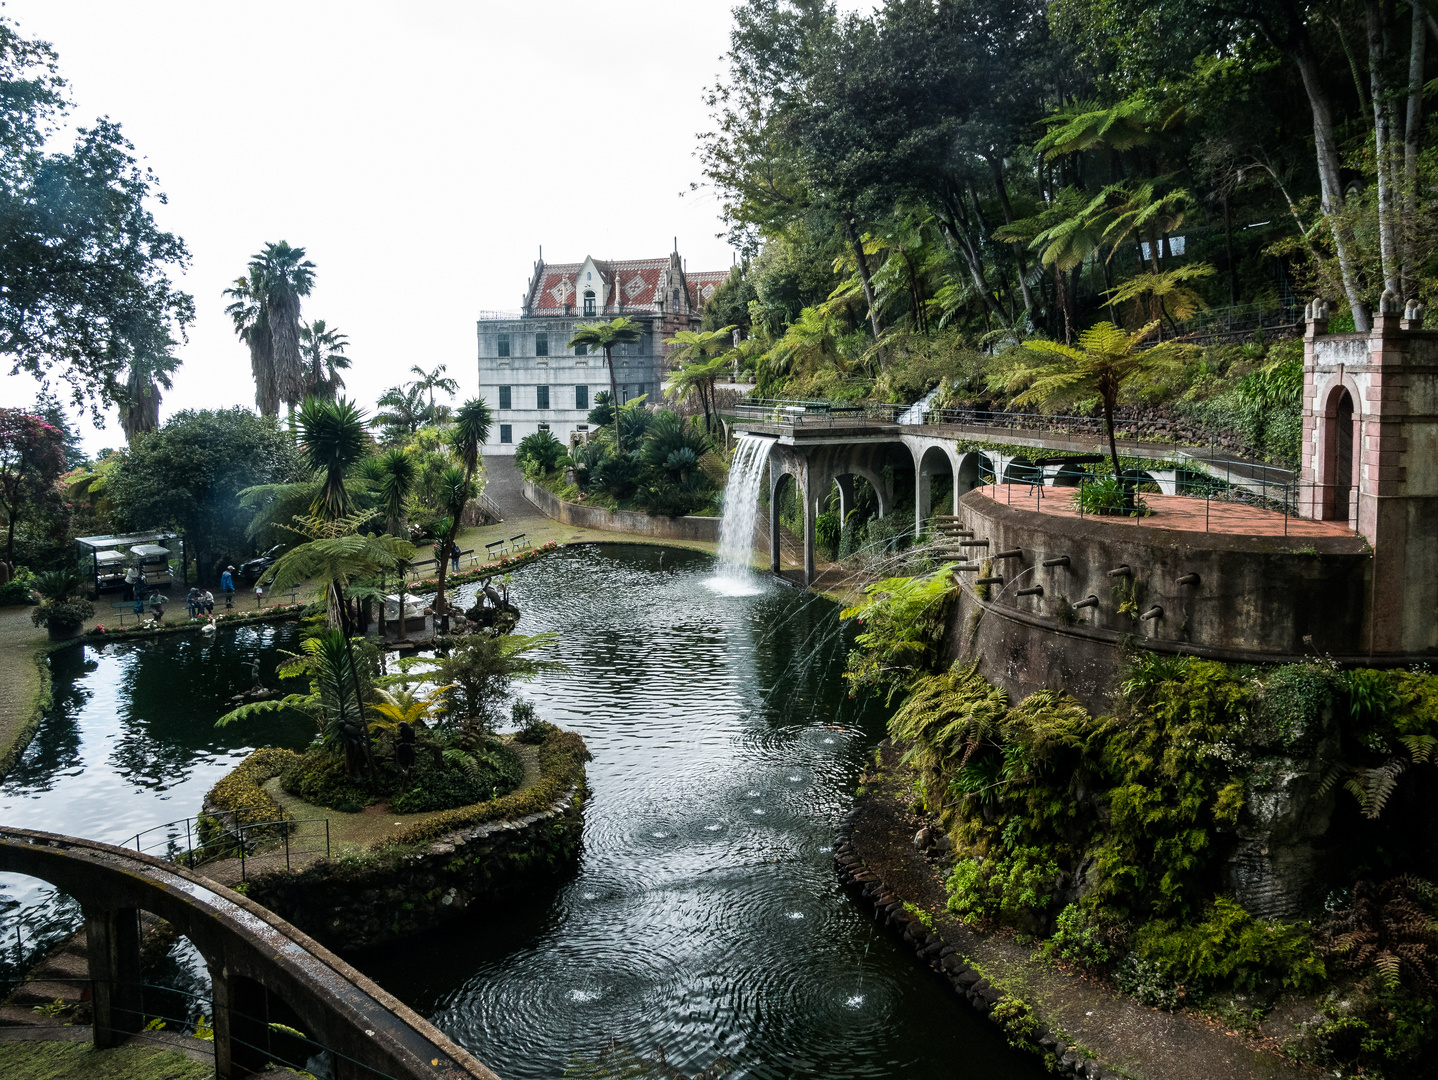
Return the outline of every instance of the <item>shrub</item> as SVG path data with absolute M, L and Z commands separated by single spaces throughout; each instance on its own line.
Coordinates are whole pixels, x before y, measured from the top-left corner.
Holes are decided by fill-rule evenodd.
M 54 599 L 47 597 L 31 612 L 32 624 L 38 627 L 43 624 L 48 628 L 67 630 L 72 630 L 81 625 L 94 614 L 94 606 L 89 600 L 77 597 L 66 599 Z
M 27 606 L 36 602 L 32 593 L 34 576 L 27 567 L 17 567 L 11 580 L 0 586 L 0 606 Z
M 539 747 L 540 780 L 532 787 L 481 803 L 446 811 L 399 831 L 387 839 L 386 844 L 406 846 L 427 842 L 454 830 L 493 821 L 511 820 L 547 809 L 569 788 L 583 785 L 585 763 L 590 757 L 581 737 L 577 733 L 556 729 Z
M 516 699 L 513 704 L 511 714 L 512 722 L 518 730 L 517 741 L 524 744 L 535 745 L 543 743 L 551 733 L 560 730 L 553 726 L 539 719 L 536 715 L 533 704 L 523 699 Z
M 1202 920 L 1189 926 L 1166 920 L 1154 920 L 1134 933 L 1134 952 L 1194 996 L 1221 984 L 1252 992 L 1270 984 L 1293 990 L 1307 990 L 1323 980 L 1327 972 L 1306 924 L 1286 924 L 1258 919 L 1247 913 L 1233 898 L 1220 896 L 1211 904 Z
M 1172 974 L 1160 965 L 1143 960 L 1136 955 L 1131 954 L 1120 963 L 1114 974 L 1115 985 L 1121 992 L 1134 998 L 1143 1005 L 1173 1011 L 1182 1006 L 1187 996 L 1185 988 L 1179 984 Z
M 523 762 L 514 750 L 496 740 L 487 740 L 487 745 L 462 756 L 467 764 L 446 753 L 436 762 L 433 757 L 419 757 L 410 773 L 408 787 L 390 799 L 390 808 L 398 813 L 417 813 L 461 807 L 489 800 L 513 790 L 524 778 Z
M 946 883 L 949 893 L 948 908 L 961 918 L 1012 922 L 1027 913 L 1045 918 L 1060 871 L 1051 854 L 1037 847 L 1021 847 L 1004 856 L 985 860 L 959 860 Z
M 515 466 L 524 472 L 526 464 L 544 472 L 554 469 L 559 460 L 565 455 L 564 445 L 548 430 L 541 429 L 524 437 L 517 446 L 515 454 Z
M 1073 507 L 1087 514 L 1116 514 L 1141 517 L 1152 513 L 1144 500 L 1132 492 L 1135 485 L 1131 484 L 1127 493 L 1110 473 L 1086 480 L 1073 494 Z
M 1104 933 L 1077 904 L 1070 904 L 1057 916 L 1055 932 L 1044 947 L 1045 956 L 1058 958 L 1089 968 L 1102 967 L 1110 961 L 1112 954 Z

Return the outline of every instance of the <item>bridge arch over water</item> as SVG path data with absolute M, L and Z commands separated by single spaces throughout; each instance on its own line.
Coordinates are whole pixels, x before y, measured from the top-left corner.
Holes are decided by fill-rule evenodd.
M 79 902 L 85 921 L 95 1045 L 114 1046 L 146 1025 L 141 990 L 140 912 L 148 912 L 165 920 L 193 943 L 209 967 L 214 997 L 213 1020 L 216 1076 L 225 1080 L 261 1071 L 270 1054 L 270 1004 L 282 1002 L 285 1014 L 297 1017 L 306 1036 L 330 1051 L 336 1080 L 372 1080 L 377 1076 L 414 1080 L 497 1080 L 496 1075 L 422 1018 L 339 958 L 265 908 L 216 883 L 171 863 L 99 842 L 43 832 L 0 828 L 0 871 L 46 880 Z

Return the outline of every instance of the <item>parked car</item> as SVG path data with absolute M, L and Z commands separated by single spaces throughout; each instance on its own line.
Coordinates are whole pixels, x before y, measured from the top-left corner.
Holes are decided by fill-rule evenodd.
M 284 545 L 275 545 L 259 556 L 241 564 L 237 572 L 239 579 L 248 582 L 256 581 L 278 558 L 284 549 Z

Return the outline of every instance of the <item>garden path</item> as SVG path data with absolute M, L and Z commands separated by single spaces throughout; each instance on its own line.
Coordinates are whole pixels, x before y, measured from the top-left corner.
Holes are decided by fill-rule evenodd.
M 29 607 L 2 607 L 0 611 L 0 775 L 8 769 L 11 759 L 28 741 L 36 723 L 43 678 L 35 654 L 47 645 L 47 633 L 32 626 Z

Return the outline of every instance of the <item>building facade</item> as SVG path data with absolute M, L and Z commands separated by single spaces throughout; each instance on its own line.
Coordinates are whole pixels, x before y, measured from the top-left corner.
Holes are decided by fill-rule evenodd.
M 659 399 L 664 369 L 665 340 L 680 330 L 700 329 L 704 306 L 729 271 L 688 272 L 676 250 L 666 258 L 607 262 L 588 257 L 579 263 L 550 264 L 537 260 L 519 312 L 483 312 L 477 323 L 479 394 L 493 410 L 494 424 L 484 454 L 511 455 L 522 438 L 546 427 L 562 443 L 575 431 L 588 431 L 587 416 L 597 394 L 611 388 L 603 353 L 589 354 L 568 344 L 578 326 L 628 315 L 646 328 L 641 342 L 614 350 L 614 379 L 621 404 L 647 393 L 651 402 Z

